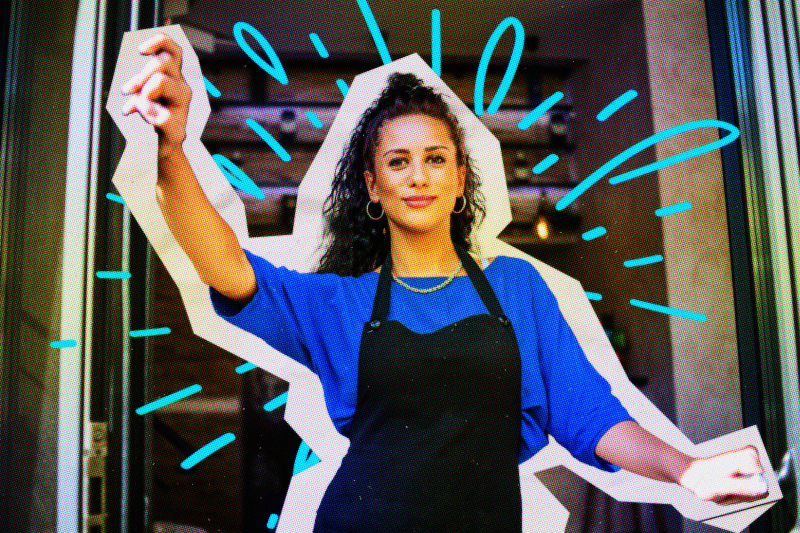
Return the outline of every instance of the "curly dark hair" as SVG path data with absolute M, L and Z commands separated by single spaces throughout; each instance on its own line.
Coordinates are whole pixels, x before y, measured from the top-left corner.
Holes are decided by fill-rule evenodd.
M 470 235 L 474 224 L 479 223 L 485 213 L 483 196 L 478 189 L 479 179 L 473 168 L 471 159 L 465 149 L 463 131 L 441 95 L 423 84 L 415 75 L 407 73 L 394 73 L 389 76 L 387 86 L 373 105 L 364 112 L 350 139 L 336 168 L 331 192 L 324 204 L 323 211 L 326 221 L 325 236 L 330 239 L 330 245 L 322 256 L 317 272 L 356 276 L 372 271 L 385 260 L 390 248 L 390 238 L 386 216 L 374 221 L 366 215 L 366 207 L 370 199 L 364 177 L 364 170 L 374 171 L 374 151 L 378 141 L 381 127 L 385 122 L 401 116 L 419 113 L 440 119 L 447 125 L 457 150 L 457 164 L 466 166 L 464 195 L 467 202 L 462 212 L 451 214 L 451 235 L 454 245 L 470 249 Z

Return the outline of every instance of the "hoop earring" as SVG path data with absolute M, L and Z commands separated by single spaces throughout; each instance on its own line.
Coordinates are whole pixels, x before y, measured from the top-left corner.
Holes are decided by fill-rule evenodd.
M 371 203 L 372 203 L 370 199 L 367 204 L 365 210 L 367 214 L 370 219 L 376 221 L 382 218 L 384 214 L 384 211 L 382 206 L 383 205 L 377 204 L 381 206 L 381 212 L 377 217 L 373 217 L 370 212 L 369 209 Z
M 466 207 L 467 203 L 467 201 L 464 195 L 463 194 L 460 198 L 464 200 L 462 207 L 458 210 L 454 210 L 453 213 L 456 214 L 463 212 Z

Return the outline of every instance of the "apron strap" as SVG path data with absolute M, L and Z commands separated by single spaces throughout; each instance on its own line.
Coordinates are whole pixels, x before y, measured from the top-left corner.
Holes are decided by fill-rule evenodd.
M 391 271 L 392 265 L 390 252 L 388 253 L 381 269 L 374 300 L 370 322 L 385 320 L 388 315 L 390 299 Z
M 454 246 L 461 260 L 462 264 L 490 314 L 496 317 L 504 317 L 502 309 L 491 286 L 483 272 L 469 253 L 458 246 Z
M 454 247 L 468 275 L 487 309 L 492 316 L 505 319 L 502 309 L 492 288 L 482 271 L 470 254 L 458 246 Z M 388 315 L 390 300 L 391 272 L 391 254 L 387 254 L 386 259 L 381 269 L 372 310 L 370 322 L 385 320 Z

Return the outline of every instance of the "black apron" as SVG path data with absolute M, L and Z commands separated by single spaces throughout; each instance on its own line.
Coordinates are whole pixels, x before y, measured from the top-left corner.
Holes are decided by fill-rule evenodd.
M 390 302 L 391 260 L 388 256 L 381 269 L 371 319 L 363 327 L 358 360 L 357 403 L 349 431 L 350 447 L 319 506 L 314 533 L 459 533 L 472 532 L 521 533 L 521 499 L 518 468 L 521 415 L 521 360 L 514 332 L 483 272 L 467 252 L 455 247 L 468 274 L 490 314 L 473 315 L 428 334 L 417 334 L 396 321 L 386 321 Z

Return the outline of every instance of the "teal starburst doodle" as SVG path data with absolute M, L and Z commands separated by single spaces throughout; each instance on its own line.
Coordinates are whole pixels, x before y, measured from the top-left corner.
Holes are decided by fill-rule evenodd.
M 480 56 L 474 88 L 474 112 L 476 116 L 496 114 L 511 85 L 521 58 L 525 34 L 523 24 L 515 17 L 507 17 L 494 28 Z M 739 131 L 733 125 L 716 120 L 702 120 L 679 125 L 640 141 L 611 159 L 583 180 L 556 204 L 556 210 L 563 210 L 575 201 L 593 185 L 611 173 L 630 158 L 660 141 L 685 132 L 701 128 L 716 128 L 729 132 L 724 138 L 610 178 L 609 183 L 618 184 L 722 147 L 738 139 Z M 262 70 L 284 86 L 290 82 L 282 63 L 267 39 L 247 22 L 237 22 L 233 27 L 234 37 L 242 51 Z M 500 84 L 489 104 L 484 111 L 484 86 L 490 61 L 499 41 L 508 32 L 513 33 L 513 48 Z M 264 192 L 237 165 L 221 154 L 213 154 L 213 159 L 232 186 L 260 199 L 265 198 Z M 386 64 L 393 61 L 367 0 L 356 0 L 382 62 Z M 232 433 L 225 433 L 203 446 L 180 464 L 184 468 L 191 468 L 236 439 Z M 434 8 L 431 12 L 431 67 L 438 76 L 441 72 L 441 12 Z M 143 415 L 201 392 L 201 384 L 196 384 L 137 408 L 135 413 Z M 291 160 L 290 154 L 266 129 L 251 117 L 244 122 L 284 163 Z M 689 320 L 704 321 L 708 318 L 699 313 L 664 306 L 630 298 L 629 305 Z M 516 125 L 521 130 L 526 130 L 565 97 L 563 93 L 555 92 L 529 112 Z M 320 462 L 319 456 L 302 440 L 295 457 L 293 476 Z M 637 97 L 637 93 L 631 89 L 617 97 L 596 116 L 597 120 L 602 123 Z M 656 217 L 673 216 L 692 208 L 690 202 L 681 202 L 655 210 Z M 663 261 L 659 254 L 645 257 L 629 259 L 622 264 L 627 268 L 642 267 Z M 537 175 L 544 172 L 559 160 L 558 155 L 550 152 L 530 170 Z M 309 39 L 320 58 L 328 58 L 329 54 L 319 34 L 310 32 Z M 268 402 L 262 407 L 270 413 L 285 405 L 289 399 L 287 391 Z M 169 327 L 130 331 L 132 338 L 169 334 Z M 98 271 L 96 277 L 104 280 L 130 279 L 130 272 Z M 606 227 L 598 226 L 581 235 L 586 242 L 607 235 Z M 77 341 L 65 339 L 51 342 L 51 347 L 59 349 L 75 347 Z M 211 97 L 218 98 L 223 94 L 204 76 L 205 89 Z M 313 127 L 320 129 L 324 124 L 313 111 L 307 110 L 306 116 Z M 247 362 L 236 367 L 235 372 L 241 374 L 257 368 L 254 364 Z M 335 82 L 344 98 L 350 88 L 342 78 Z M 266 525 L 269 530 L 277 527 L 279 516 L 272 513 Z M 602 294 L 586 291 L 585 296 L 592 301 L 602 301 Z M 109 192 L 106 197 L 110 201 L 125 204 L 121 196 Z M 245 40 L 245 33 L 257 44 L 256 49 Z

